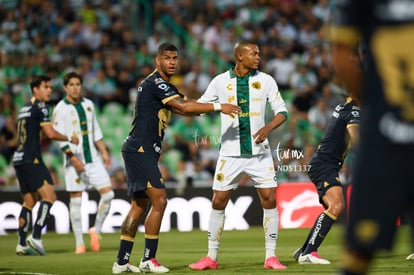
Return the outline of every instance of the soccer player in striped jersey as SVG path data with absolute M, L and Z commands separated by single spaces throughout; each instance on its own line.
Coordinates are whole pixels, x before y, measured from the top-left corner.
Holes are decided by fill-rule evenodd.
M 75 72 L 68 72 L 63 77 L 63 85 L 66 95 L 56 106 L 53 112 L 53 126 L 57 131 L 69 134 L 73 133 L 80 137 L 80 142 L 76 146 L 63 141 L 58 142 L 58 144 L 64 154 L 64 163 L 65 185 L 70 197 L 70 215 L 73 233 L 74 233 L 76 245 L 75 254 L 86 254 L 86 249 L 83 237 L 83 229 L 81 216 L 82 196 L 83 191 L 93 188 L 97 190 L 100 196 L 97 213 L 95 220 L 94 226 L 89 229 L 90 239 L 90 247 L 93 252 L 100 252 L 100 234 L 103 223 L 109 212 L 111 202 L 114 196 L 109 175 L 105 167 L 111 168 L 111 159 L 104 143 L 101 129 L 96 116 L 94 103 L 89 99 L 82 96 L 82 76 Z
M 232 191 L 238 187 L 238 183 L 244 172 L 252 178 L 263 208 L 263 224 L 265 236 L 265 254 L 264 269 L 283 269 L 287 267 L 279 262 L 275 254 L 278 234 L 278 210 L 276 206 L 276 190 L 277 184 L 271 151 L 267 137 L 271 131 L 283 124 L 287 119 L 287 111 L 284 101 L 279 92 L 276 81 L 269 75 L 258 70 L 260 59 L 260 51 L 257 44 L 249 41 L 243 41 L 235 44 L 234 49 L 235 66 L 227 71 L 218 75 L 212 80 L 204 94 L 198 101 L 203 102 L 236 103 L 241 109 L 241 113 L 235 117 L 221 114 L 221 146 L 214 177 L 213 188 L 212 208 L 209 220 L 208 239 L 208 254 L 197 262 L 189 265 L 193 270 L 218 269 L 218 255 L 221 235 L 224 228 L 225 208 L 230 198 Z M 273 118 L 265 125 L 265 113 L 267 101 L 269 103 L 274 114 Z

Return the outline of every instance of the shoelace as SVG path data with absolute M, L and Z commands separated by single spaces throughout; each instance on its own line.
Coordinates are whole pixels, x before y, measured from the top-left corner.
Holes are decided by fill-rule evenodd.
M 155 258 L 153 258 L 149 260 L 154 264 L 154 266 L 158 267 L 161 266 Z

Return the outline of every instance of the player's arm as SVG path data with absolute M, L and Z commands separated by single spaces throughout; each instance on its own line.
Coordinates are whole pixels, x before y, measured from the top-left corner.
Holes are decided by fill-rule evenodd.
M 287 112 L 280 112 L 282 113 L 277 113 L 270 122 L 260 129 L 254 134 L 253 135 L 253 140 L 254 138 L 256 144 L 263 142 L 267 137 L 272 130 L 279 127 L 281 125 L 287 120 Z
M 97 141 L 96 140 L 95 144 L 100 153 L 106 167 L 107 168 L 111 168 L 112 166 L 112 161 L 110 157 L 109 153 L 102 139 L 101 139 Z
M 351 142 L 351 146 L 353 146 L 358 143 L 359 137 L 359 124 L 348 124 L 347 127 L 347 132 L 350 138 Z
M 51 123 L 42 123 L 42 129 L 47 138 L 54 140 L 64 141 L 68 141 L 72 143 L 77 145 L 79 142 L 79 140 L 77 136 L 73 135 L 71 137 L 69 136 L 64 135 L 56 131 L 53 127 Z
M 234 116 L 240 112 L 240 108 L 236 105 L 225 103 L 219 104 L 221 103 L 201 103 L 194 101 L 190 101 L 183 99 L 180 97 L 175 97 L 166 103 L 172 110 L 175 113 L 186 116 L 191 116 L 198 115 L 204 113 L 216 111 L 220 111 L 225 114 L 228 114 Z

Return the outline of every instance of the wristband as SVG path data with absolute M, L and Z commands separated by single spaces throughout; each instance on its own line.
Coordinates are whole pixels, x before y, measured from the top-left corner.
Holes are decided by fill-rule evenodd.
M 66 153 L 67 158 L 69 159 L 74 156 L 73 152 L 70 152 Z
M 219 103 L 213 103 L 214 111 L 221 111 L 221 104 Z
M 68 142 L 71 143 L 72 143 L 72 137 L 71 136 L 67 136 Z

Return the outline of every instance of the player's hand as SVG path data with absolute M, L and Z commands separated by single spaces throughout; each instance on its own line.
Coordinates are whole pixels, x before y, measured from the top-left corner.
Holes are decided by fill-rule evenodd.
M 78 174 L 79 174 L 85 171 L 85 166 L 83 162 L 77 157 L 74 154 L 70 159 L 70 161 L 72 165 L 75 169 Z
M 225 114 L 227 114 L 233 117 L 234 117 L 241 113 L 241 110 L 239 106 L 233 104 L 223 103 L 221 105 L 221 112 Z
M 269 132 L 267 131 L 266 130 L 264 126 L 263 128 L 259 129 L 256 133 L 252 135 L 253 139 L 255 143 L 256 144 L 257 144 L 261 143 L 265 141 L 267 137 Z
M 108 169 L 110 169 L 112 166 L 112 160 L 108 152 L 104 152 L 102 153 L 101 154 L 105 167 Z
M 77 145 L 79 144 L 79 140 L 77 136 L 78 135 L 72 135 L 71 139 L 71 143 Z

